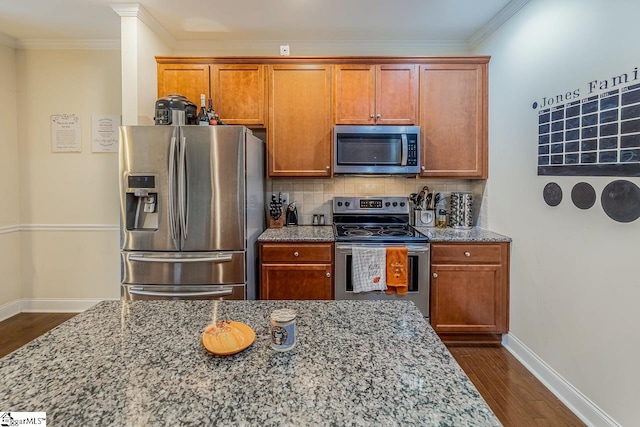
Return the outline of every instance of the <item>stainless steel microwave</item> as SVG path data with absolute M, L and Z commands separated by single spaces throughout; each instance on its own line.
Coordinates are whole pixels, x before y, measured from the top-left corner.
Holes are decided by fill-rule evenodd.
M 345 126 L 334 126 L 334 174 L 402 174 L 406 175 L 419 173 L 420 145 L 420 126 Z

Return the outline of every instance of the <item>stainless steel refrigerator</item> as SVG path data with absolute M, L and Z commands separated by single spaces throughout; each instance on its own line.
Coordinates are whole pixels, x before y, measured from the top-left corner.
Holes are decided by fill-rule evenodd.
M 121 239 L 121 294 L 124 299 L 257 299 L 257 259 L 256 240 L 265 228 L 264 199 L 264 143 L 243 126 L 124 126 L 120 128 L 119 164 Z

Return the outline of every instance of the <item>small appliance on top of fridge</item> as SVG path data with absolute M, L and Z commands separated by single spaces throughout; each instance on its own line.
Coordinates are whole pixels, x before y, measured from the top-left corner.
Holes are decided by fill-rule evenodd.
M 121 236 L 121 294 L 124 299 L 257 299 L 257 267 L 256 240 L 265 228 L 264 209 L 264 143 L 243 126 L 122 126 L 120 131 L 119 164 Z

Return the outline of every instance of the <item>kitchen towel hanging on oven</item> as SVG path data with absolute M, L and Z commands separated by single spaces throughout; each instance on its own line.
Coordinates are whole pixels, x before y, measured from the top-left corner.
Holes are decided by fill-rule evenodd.
M 352 249 L 352 270 L 353 292 L 356 293 L 374 291 L 382 291 L 387 289 L 386 274 L 386 249 L 383 247 L 370 247 L 354 246 Z
M 396 293 L 400 295 L 408 294 L 408 247 L 388 247 L 386 250 L 386 270 L 387 286 L 386 293 L 391 294 Z

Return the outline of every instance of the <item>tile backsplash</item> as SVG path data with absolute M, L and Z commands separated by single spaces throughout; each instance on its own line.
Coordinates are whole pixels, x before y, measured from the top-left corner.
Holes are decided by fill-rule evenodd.
M 428 186 L 431 193 L 440 192 L 445 199 L 445 209 L 449 208 L 449 196 L 451 192 L 465 191 L 473 194 L 474 225 L 482 226 L 483 220 L 486 216 L 485 180 L 435 179 L 420 179 L 401 177 L 364 177 L 338 176 L 331 179 L 290 179 L 276 178 L 268 179 L 266 183 L 267 201 L 271 200 L 271 194 L 280 192 L 289 194 L 289 201 L 295 201 L 298 211 L 300 225 L 312 225 L 313 214 L 321 214 L 325 216 L 327 225 L 332 223 L 332 199 L 337 196 L 402 196 L 407 197 L 412 193 L 418 193 L 424 186 Z

